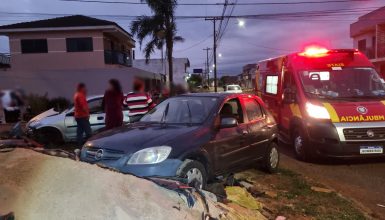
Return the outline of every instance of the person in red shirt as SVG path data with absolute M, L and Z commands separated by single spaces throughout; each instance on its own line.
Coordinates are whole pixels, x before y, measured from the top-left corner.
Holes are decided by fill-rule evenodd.
M 89 120 L 90 113 L 89 115 L 89 109 L 86 97 L 87 93 L 87 91 L 86 87 L 84 83 L 79 83 L 77 86 L 77 90 L 74 96 L 74 107 L 75 109 L 74 116 L 77 123 L 77 141 L 79 145 L 83 144 L 84 142 L 84 133 L 86 137 L 87 140 L 92 134 L 90 123 Z
M 106 127 L 105 128 L 106 130 L 122 126 L 123 124 L 123 104 L 124 96 L 123 94 L 121 85 L 119 81 L 115 79 L 111 79 L 109 82 L 109 87 L 107 91 L 105 92 L 103 100 L 103 105 L 105 112 L 106 115 L 105 120 Z

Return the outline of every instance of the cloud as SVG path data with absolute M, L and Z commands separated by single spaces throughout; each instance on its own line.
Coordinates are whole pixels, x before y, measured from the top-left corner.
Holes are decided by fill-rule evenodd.
M 293 21 L 288 18 L 284 18 L 280 20 L 246 20 L 245 28 L 238 28 L 236 19 L 230 19 L 226 32 L 219 44 L 218 51 L 223 54 L 223 58 L 218 58 L 218 69 L 220 73 L 237 74 L 241 72 L 242 66 L 248 63 L 300 50 L 308 43 L 319 43 L 334 48 L 349 48 L 353 46 L 349 34 L 349 25 L 368 10 L 362 10 L 357 13 L 346 14 L 346 16 L 322 17 L 311 19 L 305 18 Z M 61 14 L 110 15 L 128 15 L 132 16 L 150 14 L 150 10 L 144 5 L 130 5 L 65 2 L 48 0 L 33 0 L 3 1 L 0 5 L 0 12 L 31 12 Z M 178 34 L 184 37 L 187 41 L 175 45 L 174 57 L 186 57 L 190 59 L 192 68 L 203 68 L 206 60 L 206 53 L 202 48 L 212 47 L 213 22 L 202 19 L 184 19 L 177 20 Z M 360 8 L 373 8 L 383 6 L 383 0 L 370 0 L 372 1 L 341 3 L 287 5 L 243 6 L 236 6 L 233 15 L 284 13 L 304 11 L 349 9 Z M 178 6 L 177 15 L 191 16 L 196 15 L 204 16 L 213 15 L 220 15 L 222 11 L 222 6 Z M 30 15 L 20 16 L 5 15 L 0 13 L 0 24 L 6 24 L 24 21 L 48 18 L 50 16 L 36 16 Z M 130 19 L 116 19 L 115 21 L 128 30 L 130 23 Z M 0 37 L 0 52 L 8 50 L 8 42 Z M 204 3 L 211 2 L 211 0 L 191 0 L 191 2 Z M 138 58 L 143 57 L 137 44 L 136 53 Z M 156 58 L 161 57 L 158 50 L 152 57 Z M 299 0 L 286 0 L 290 2 Z

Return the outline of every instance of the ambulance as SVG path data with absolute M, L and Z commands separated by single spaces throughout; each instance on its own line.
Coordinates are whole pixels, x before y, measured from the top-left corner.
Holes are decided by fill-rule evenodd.
M 310 160 L 321 157 L 344 158 L 367 157 L 384 157 L 385 137 L 385 81 L 376 71 L 372 63 L 360 51 L 353 49 L 329 49 L 313 46 L 301 52 L 262 61 L 257 64 L 256 79 L 256 92 L 263 100 L 279 124 L 280 140 L 292 144 L 297 158 L 301 160 Z

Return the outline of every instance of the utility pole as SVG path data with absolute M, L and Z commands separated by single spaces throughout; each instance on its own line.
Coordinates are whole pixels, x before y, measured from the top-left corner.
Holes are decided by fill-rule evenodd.
M 206 59 L 206 65 L 205 69 L 206 69 L 205 71 L 207 75 L 207 83 L 210 88 L 210 81 L 209 70 L 210 72 L 209 65 L 209 51 L 212 49 L 208 47 L 206 48 L 202 49 L 206 51 L 206 56 L 207 54 Z
M 214 27 L 213 38 L 214 44 L 213 42 L 213 46 L 214 64 L 214 68 L 213 66 L 214 72 L 214 91 L 217 92 L 217 64 L 216 60 L 217 56 L 216 52 L 217 46 L 217 39 L 216 22 L 218 20 L 223 20 L 223 17 L 213 17 L 209 18 L 205 18 L 205 20 L 209 20 L 213 21 Z

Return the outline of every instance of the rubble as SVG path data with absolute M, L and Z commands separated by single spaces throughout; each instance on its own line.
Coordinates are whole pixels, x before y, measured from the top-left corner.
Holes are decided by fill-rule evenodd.
M 328 193 L 332 193 L 334 191 L 326 188 L 319 187 L 313 186 L 312 185 L 311 190 L 312 190 L 316 192 Z
M 92 165 L 64 158 L 54 157 L 24 149 L 16 149 L 10 152 L 0 153 L 0 216 L 11 212 L 15 213 L 15 218 L 19 220 L 28 219 L 121 219 L 170 219 L 170 215 L 174 219 L 200 219 L 204 216 L 208 217 L 204 207 L 209 207 L 210 217 L 219 219 L 223 214 L 223 210 L 217 208 L 217 204 L 210 200 L 205 204 L 197 197 L 196 202 L 192 208 L 188 207 L 183 197 L 175 192 L 161 187 L 150 181 L 133 176 L 121 174 Z
M 258 210 L 262 209 L 262 204 L 260 203 L 256 200 L 254 198 L 247 190 L 241 187 L 235 186 L 231 186 L 233 187 L 226 187 L 227 199 L 232 202 L 237 204 L 245 208 L 247 208 L 253 210 Z

